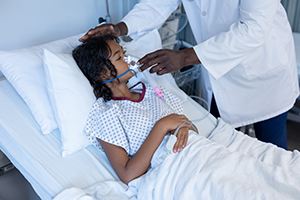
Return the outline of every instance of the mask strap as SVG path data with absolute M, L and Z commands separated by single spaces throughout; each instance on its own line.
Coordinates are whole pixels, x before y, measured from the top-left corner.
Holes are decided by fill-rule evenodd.
M 132 69 L 130 69 L 126 71 L 120 75 L 115 78 L 107 80 L 101 83 L 102 84 L 104 84 L 110 82 L 123 76 L 130 71 L 133 71 L 136 77 L 137 77 L 137 76 L 136 72 Z

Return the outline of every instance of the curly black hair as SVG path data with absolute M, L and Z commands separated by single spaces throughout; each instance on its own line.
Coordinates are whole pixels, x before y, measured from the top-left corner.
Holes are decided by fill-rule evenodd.
M 86 41 L 77 47 L 72 51 L 72 55 L 80 69 L 89 81 L 93 89 L 94 94 L 97 99 L 101 97 L 106 101 L 112 100 L 112 91 L 104 84 L 102 84 L 103 78 L 107 74 L 107 70 L 109 70 L 112 77 L 117 78 L 117 71 L 114 65 L 110 62 L 109 58 L 112 52 L 107 42 L 109 40 L 117 41 L 115 42 L 119 43 L 119 39 L 112 35 L 107 35 L 99 37 L 91 38 Z

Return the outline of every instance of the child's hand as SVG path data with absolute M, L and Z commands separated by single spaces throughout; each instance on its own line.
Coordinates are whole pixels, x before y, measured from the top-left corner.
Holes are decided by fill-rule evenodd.
M 155 126 L 159 126 L 163 129 L 166 129 L 166 133 L 170 131 L 176 130 L 178 126 L 184 122 L 191 122 L 185 115 L 171 114 L 167 116 L 160 119 L 155 125 Z M 190 128 L 190 125 L 188 124 L 183 124 L 181 128 L 186 127 Z
M 174 153 L 179 152 L 185 147 L 188 140 L 188 138 L 189 128 L 187 127 L 181 127 L 177 133 L 176 138 L 177 136 L 177 141 L 174 145 L 173 150 Z M 171 134 L 173 134 L 172 132 Z
M 171 132 L 169 133 L 174 134 L 175 131 L 178 127 L 180 125 L 184 122 L 188 122 L 193 123 L 184 115 L 172 114 L 163 118 L 158 121 L 157 125 L 163 128 L 167 129 L 166 132 Z M 174 153 L 182 151 L 180 150 L 185 147 L 188 140 L 188 133 L 189 129 L 192 130 L 193 130 L 193 128 L 190 124 L 186 123 L 187 124 L 183 124 L 177 133 L 177 136 L 176 134 L 177 140 L 175 144 L 174 143 L 173 151 Z

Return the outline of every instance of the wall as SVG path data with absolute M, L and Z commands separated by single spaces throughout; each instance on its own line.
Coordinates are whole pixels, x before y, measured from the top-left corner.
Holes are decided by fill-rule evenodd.
M 104 18 L 107 14 L 106 9 L 106 0 L 0 0 L 0 50 L 4 50 L 17 49 L 40 44 L 82 33 L 97 25 L 99 16 Z M 109 0 L 109 10 L 112 22 L 113 23 L 119 22 L 122 18 L 139 0 Z M 39 27 L 38 31 L 33 32 L 32 29 L 36 29 L 37 25 Z M 4 76 L 0 71 L 0 79 Z
M 106 16 L 106 0 L 2 0 L 0 3 L 0 50 L 16 49 L 52 41 L 58 39 L 84 32 L 98 24 L 98 18 Z M 109 9 L 112 21 L 114 23 L 118 22 L 133 6 L 138 1 L 134 0 L 109 0 Z M 31 28 L 38 26 L 40 27 L 40 30 L 34 33 L 31 32 Z M 33 33 L 35 37 L 31 37 Z M 28 38 L 35 38 L 33 40 Z M 26 20 L 23 20 L 25 16 Z

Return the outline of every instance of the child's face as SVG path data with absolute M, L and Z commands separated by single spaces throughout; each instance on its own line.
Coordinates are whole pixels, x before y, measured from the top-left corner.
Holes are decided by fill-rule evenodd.
M 124 60 L 124 51 L 122 47 L 116 42 L 112 40 L 107 41 L 107 43 L 110 47 L 111 51 L 111 56 L 108 58 L 115 67 L 117 71 L 117 76 L 125 72 L 129 69 L 127 64 Z M 129 71 L 129 72 L 119 78 L 120 83 L 124 81 L 126 82 L 135 74 L 131 71 Z

